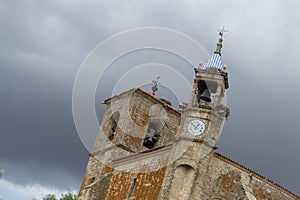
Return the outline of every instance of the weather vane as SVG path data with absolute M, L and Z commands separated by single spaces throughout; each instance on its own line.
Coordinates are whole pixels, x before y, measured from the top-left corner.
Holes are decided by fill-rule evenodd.
M 152 94 L 155 95 L 155 92 L 158 91 L 158 86 L 157 88 L 158 83 L 158 79 L 159 80 L 161 76 L 158 76 L 155 81 L 154 79 L 152 82 L 154 84 L 152 88 Z
M 225 32 L 229 32 L 229 30 L 226 30 L 224 24 L 221 30 L 218 30 L 220 36 L 222 39 Z

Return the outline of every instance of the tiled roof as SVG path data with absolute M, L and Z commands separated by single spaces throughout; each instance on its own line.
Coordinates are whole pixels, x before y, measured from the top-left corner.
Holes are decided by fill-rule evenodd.
M 159 102 L 169 109 L 174 111 L 179 114 L 181 113 L 175 108 L 170 105 L 163 100 L 162 100 L 156 96 L 154 95 L 150 92 L 144 90 L 140 88 L 134 88 L 132 89 L 131 89 L 122 93 L 109 98 L 103 101 L 103 103 L 108 103 L 111 99 L 123 96 L 124 95 L 131 92 L 140 92 L 153 99 Z
M 204 64 L 202 68 L 205 69 L 208 67 L 212 67 L 217 68 L 223 70 L 223 66 L 220 54 L 216 53 L 214 53 L 208 61 Z

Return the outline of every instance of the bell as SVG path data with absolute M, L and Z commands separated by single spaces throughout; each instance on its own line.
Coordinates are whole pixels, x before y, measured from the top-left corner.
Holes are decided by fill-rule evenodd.
M 207 87 L 202 93 L 200 96 L 200 100 L 202 100 L 206 102 L 211 102 L 210 92 L 209 91 Z

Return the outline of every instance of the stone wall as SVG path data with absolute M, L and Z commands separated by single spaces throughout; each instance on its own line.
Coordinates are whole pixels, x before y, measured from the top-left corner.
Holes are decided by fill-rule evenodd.
M 300 198 L 281 187 L 273 182 L 268 180 L 256 173 L 220 155 L 215 152 L 209 162 L 201 166 L 207 171 L 198 177 L 195 184 L 200 186 L 196 193 L 194 190 L 193 196 L 189 199 L 213 199 L 230 200 L 234 199 L 265 200 L 299 200 Z

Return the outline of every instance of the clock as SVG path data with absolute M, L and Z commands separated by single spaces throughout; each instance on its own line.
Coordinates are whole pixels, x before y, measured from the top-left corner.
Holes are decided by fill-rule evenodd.
M 188 124 L 187 128 L 189 133 L 195 136 L 197 136 L 203 133 L 204 132 L 206 127 L 205 128 L 205 124 L 202 120 L 196 119 L 192 121 Z

